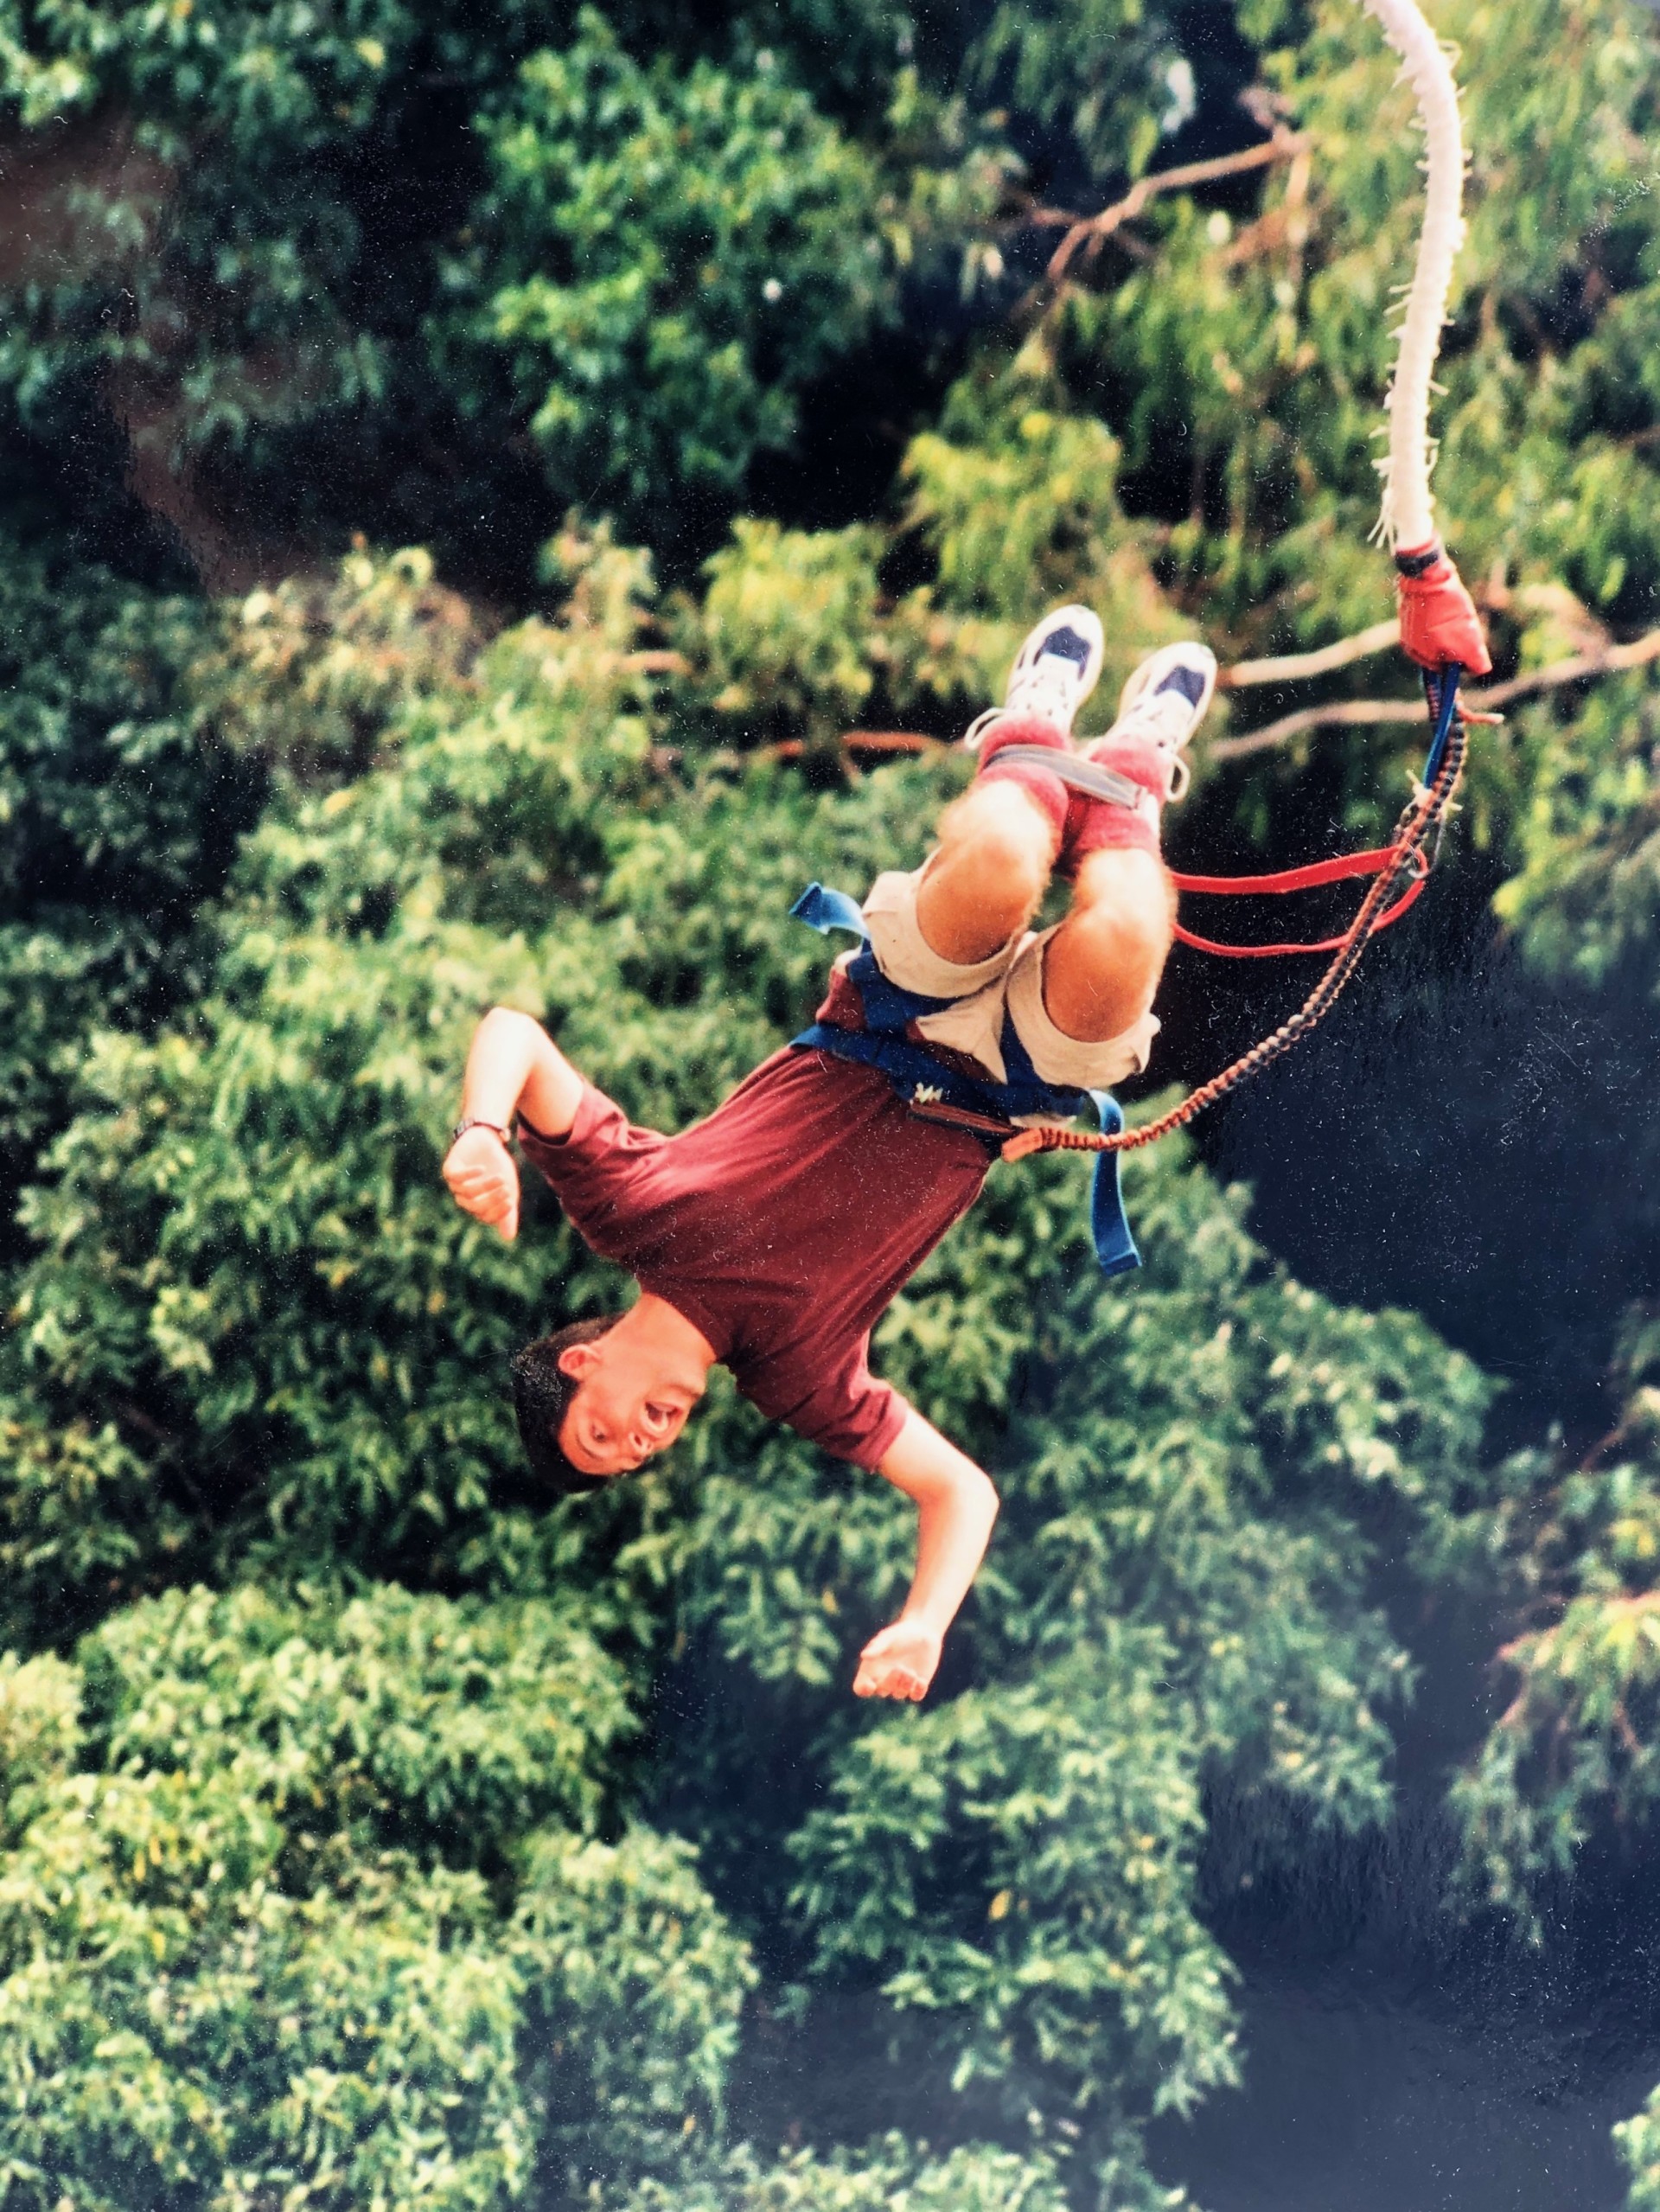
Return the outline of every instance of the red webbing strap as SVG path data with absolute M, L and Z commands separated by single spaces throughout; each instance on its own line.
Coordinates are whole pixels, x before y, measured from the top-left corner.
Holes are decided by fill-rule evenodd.
M 1177 923 L 1173 932 L 1178 942 L 1208 954 L 1229 957 L 1252 958 L 1326 953 L 1338 950 L 1346 942 L 1346 935 L 1312 943 L 1281 943 L 1259 945 L 1228 943 L 1209 939 L 1189 931 Z M 1427 882 L 1427 874 L 1419 876 L 1404 895 L 1372 924 L 1371 933 L 1375 934 L 1401 917 L 1418 899 Z
M 1392 846 L 1365 851 L 1276 873 L 1255 876 L 1208 876 L 1172 873 L 1172 880 L 1179 890 L 1214 895 L 1276 894 L 1318 886 L 1352 877 L 1381 873 L 1398 849 Z
M 1134 1128 L 1090 1135 L 1073 1128 L 1024 1129 L 1003 1146 L 1003 1158 L 1011 1160 L 1048 1150 L 1117 1152 L 1139 1148 L 1188 1123 L 1204 1110 L 1277 1059 L 1324 1019 L 1354 975 L 1384 905 L 1402 877 L 1428 873 L 1424 847 L 1433 831 L 1438 835 L 1463 774 L 1467 748 L 1466 727 L 1455 719 L 1459 668 L 1452 664 L 1442 672 L 1428 785 L 1418 789 L 1400 819 L 1390 861 L 1370 887 L 1336 955 L 1302 1006 L 1270 1034 L 1164 1114 Z
M 1398 858 L 1399 847 L 1392 846 L 1346 855 L 1293 869 L 1256 876 L 1220 877 L 1172 874 L 1178 890 L 1210 895 L 1277 895 L 1315 887 L 1359 876 L 1380 874 Z M 1190 931 L 1178 924 L 1173 930 L 1177 940 L 1191 948 L 1221 957 L 1260 958 L 1334 952 L 1345 943 L 1344 935 L 1315 942 L 1244 945 L 1222 943 Z M 1421 892 L 1427 877 L 1421 876 L 1402 897 L 1372 924 L 1374 931 L 1388 926 L 1407 911 Z

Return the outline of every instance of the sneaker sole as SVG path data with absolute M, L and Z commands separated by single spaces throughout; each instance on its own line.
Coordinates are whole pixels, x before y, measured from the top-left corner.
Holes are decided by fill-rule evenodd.
M 1159 649 L 1130 674 L 1120 694 L 1117 718 L 1121 720 L 1172 668 L 1184 664 L 1196 649 L 1193 640 Z M 1193 712 L 1193 720 L 1187 744 L 1214 700 L 1219 671 L 1216 657 L 1208 648 L 1197 648 L 1209 662 L 1205 688 Z
M 1039 655 L 1027 654 L 1032 637 L 1065 624 L 1078 630 L 1090 641 L 1090 655 L 1081 679 L 1076 707 L 1081 708 L 1097 687 L 1103 663 L 1105 647 L 1104 630 L 1098 617 L 1089 609 L 1072 603 L 1053 611 L 1029 632 L 1012 665 L 1005 694 L 1025 668 L 1030 667 Z

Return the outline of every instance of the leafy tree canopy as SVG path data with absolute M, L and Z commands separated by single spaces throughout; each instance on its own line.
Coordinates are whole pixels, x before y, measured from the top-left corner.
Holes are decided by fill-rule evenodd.
M 1055 598 L 1089 598 L 1110 633 L 1095 723 L 1145 648 L 1198 623 L 1229 659 L 1328 644 L 1388 615 L 1387 569 L 1369 546 L 1389 314 L 1415 231 L 1416 144 L 1391 61 L 1353 6 L 741 7 L 498 8 L 475 23 L 420 3 L 40 3 L 0 11 L 9 142 L 0 374 L 18 460 L 0 494 L 0 976 L 8 1219 L 0 1383 L 3 2004 L 0 2169 L 19 2206 L 606 2202 L 628 2210 L 1165 2203 L 1140 2129 L 1235 2075 L 1231 1971 L 1213 1908 L 1249 1874 L 1387 1818 L 1406 1693 L 1436 1643 L 1382 1604 L 1382 1568 L 1500 1607 L 1512 1699 L 1454 1782 L 1468 1901 L 1525 1925 L 1616 1820 L 1642 1833 L 1654 1800 L 1656 1509 L 1651 1316 L 1614 1282 L 1576 1340 L 1594 1370 L 1618 1320 L 1618 1429 L 1491 1460 L 1491 1385 L 1419 1320 L 1322 1299 L 1253 1240 L 1244 1200 L 1178 1150 L 1128 1170 L 1147 1270 L 1108 1288 L 1089 1269 L 1075 1162 L 1006 1172 L 884 1324 L 884 1371 L 999 1474 L 1004 1525 L 935 1701 L 919 1715 L 853 1709 L 849 1659 L 906 1572 L 906 1512 L 718 1392 L 671 1467 L 552 1514 L 524 1485 L 500 1378 L 524 1336 L 620 1295 L 546 1205 L 509 1250 L 450 1210 L 435 1180 L 468 1026 L 492 1000 L 533 1011 L 640 1120 L 688 1121 L 808 1013 L 822 948 L 782 919 L 797 889 L 911 860 L 964 765 L 930 751 L 859 777 L 839 745 L 849 723 L 948 738 L 995 691 L 1025 625 Z M 1660 254 L 1649 174 L 1660 57 L 1646 14 L 1444 0 L 1467 91 L 1472 226 L 1444 361 L 1437 496 L 1510 681 L 1630 648 L 1614 681 L 1551 681 L 1479 741 L 1453 885 L 1572 1006 L 1625 1008 L 1652 1071 L 1655 345 Z M 1411 738 L 1388 722 L 1209 756 L 1188 839 L 1306 849 L 1392 817 Z M 731 2093 L 762 2042 L 852 2020 L 960 2115 L 950 2140 L 743 2145 Z M 1212 734 L 1241 738 L 1292 706 L 1401 687 L 1363 659 L 1302 690 L 1235 690 Z M 1252 154 L 1200 190 L 1121 196 L 1177 160 Z M 1622 2133 L 1640 2205 L 1660 2202 L 1652 2110 Z M 1618 1135 L 1641 1218 L 1654 1181 L 1648 1122 Z

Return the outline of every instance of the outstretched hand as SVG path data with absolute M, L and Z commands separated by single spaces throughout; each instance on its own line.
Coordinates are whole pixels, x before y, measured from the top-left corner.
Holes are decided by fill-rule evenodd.
M 872 1638 L 863 1650 L 853 1685 L 854 1694 L 863 1697 L 877 1697 L 917 1701 L 925 1695 L 939 1664 L 942 1640 L 940 1634 L 902 1617 Z
M 520 1210 L 520 1185 L 516 1163 L 503 1140 L 489 1128 L 476 1127 L 466 1130 L 453 1144 L 444 1163 L 443 1176 L 456 1203 L 476 1219 L 496 1229 L 505 1241 L 511 1242 L 516 1237 Z

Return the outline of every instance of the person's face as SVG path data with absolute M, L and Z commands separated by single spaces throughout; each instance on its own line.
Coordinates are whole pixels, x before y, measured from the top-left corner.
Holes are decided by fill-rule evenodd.
M 580 1382 L 559 1428 L 559 1446 L 571 1463 L 586 1474 L 608 1476 L 633 1471 L 674 1442 L 702 1392 L 702 1379 L 674 1374 L 647 1348 L 616 1343 L 610 1334 L 593 1342 L 567 1346 L 559 1356 L 560 1369 Z

